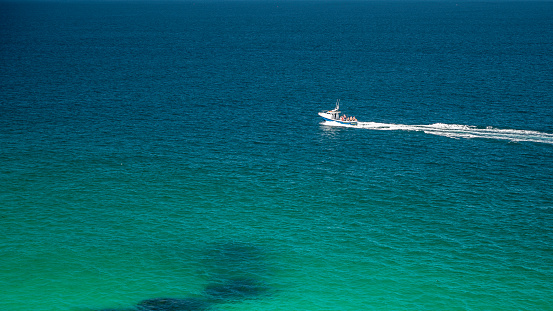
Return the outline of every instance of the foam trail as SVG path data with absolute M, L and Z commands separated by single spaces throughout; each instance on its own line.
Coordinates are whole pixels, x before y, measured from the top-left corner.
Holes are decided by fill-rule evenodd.
M 476 138 L 506 140 L 516 142 L 535 142 L 540 143 L 553 144 L 553 134 L 536 131 L 511 129 L 502 129 L 490 127 L 482 128 L 466 125 L 437 123 L 428 125 L 413 125 L 393 124 L 370 122 L 359 122 L 357 126 L 347 126 L 352 127 L 374 130 L 382 130 L 421 131 L 428 134 L 443 136 L 457 139 L 464 138 Z

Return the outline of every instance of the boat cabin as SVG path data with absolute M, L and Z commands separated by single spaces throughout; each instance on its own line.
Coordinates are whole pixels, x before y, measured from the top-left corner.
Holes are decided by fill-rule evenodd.
M 336 109 L 334 110 L 328 111 L 327 114 L 329 114 L 331 117 L 332 118 L 330 119 L 339 120 L 340 116 L 340 111 L 337 111 Z

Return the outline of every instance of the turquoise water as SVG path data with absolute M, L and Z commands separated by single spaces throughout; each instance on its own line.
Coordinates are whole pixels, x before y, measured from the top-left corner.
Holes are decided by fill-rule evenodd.
M 553 4 L 549 2 L 138 2 L 0 2 L 0 225 L 0 310 L 31 310 L 505 310 L 551 310 L 553 269 Z M 339 127 L 324 123 L 316 112 L 332 108 L 339 97 L 342 111 L 361 120 L 358 127 Z

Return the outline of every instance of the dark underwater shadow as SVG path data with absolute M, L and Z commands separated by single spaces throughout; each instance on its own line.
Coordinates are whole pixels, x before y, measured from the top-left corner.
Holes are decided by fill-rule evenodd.
M 156 298 L 152 299 L 149 299 L 139 302 L 135 308 L 127 309 L 102 309 L 96 311 L 203 311 L 212 310 L 212 304 L 204 299 L 192 298 Z
M 103 309 L 95 311 L 201 311 L 214 310 L 218 304 L 235 303 L 246 300 L 257 299 L 269 295 L 271 291 L 266 280 L 269 276 L 269 270 L 264 259 L 264 252 L 258 247 L 252 244 L 237 242 L 227 242 L 223 243 L 217 243 L 207 247 L 205 253 L 201 259 L 203 265 L 200 269 L 199 273 L 207 277 L 207 285 L 201 294 L 201 298 L 192 297 L 184 298 L 154 298 L 141 301 L 134 308 L 124 309 Z
M 207 277 L 208 283 L 202 294 L 206 297 L 206 300 L 215 304 L 220 304 L 234 302 L 249 299 L 256 299 L 268 295 L 270 291 L 267 280 L 269 279 L 270 273 L 265 258 L 265 252 L 259 247 L 254 244 L 231 241 L 232 242 L 218 243 L 214 244 L 207 248 L 206 254 L 202 261 L 203 265 L 203 274 Z
M 187 298 L 183 299 L 171 298 L 157 298 L 155 299 L 151 299 L 145 300 L 141 302 L 137 305 L 137 311 L 191 311 L 210 310 L 212 305 L 212 304 L 205 300 L 196 298 Z

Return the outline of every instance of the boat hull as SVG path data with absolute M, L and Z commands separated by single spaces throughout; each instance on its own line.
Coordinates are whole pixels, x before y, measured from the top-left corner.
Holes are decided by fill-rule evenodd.
M 343 121 L 338 119 L 334 119 L 331 114 L 323 112 L 319 112 L 318 114 L 326 121 L 331 122 L 333 122 L 345 125 L 357 125 L 357 121 Z

